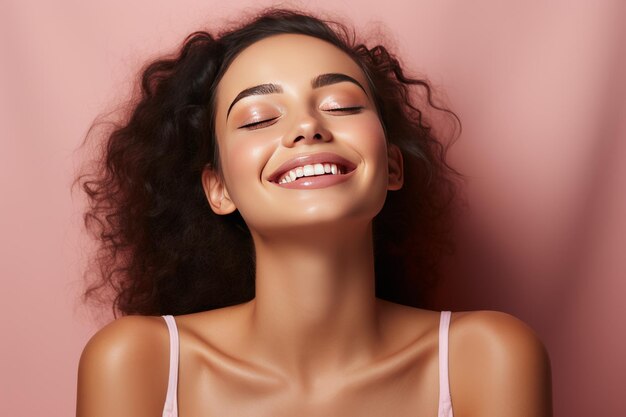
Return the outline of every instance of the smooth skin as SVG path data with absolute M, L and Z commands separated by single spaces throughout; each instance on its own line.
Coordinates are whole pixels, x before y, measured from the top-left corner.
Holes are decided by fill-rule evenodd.
M 178 394 L 179 416 L 329 417 L 438 416 L 438 334 L 440 313 L 396 304 L 375 297 L 372 220 L 384 204 L 386 193 L 403 187 L 402 155 L 396 146 L 388 146 L 364 74 L 351 58 L 328 42 L 302 35 L 281 33 L 250 45 L 235 59 L 218 85 L 216 125 L 223 175 L 206 168 L 201 180 L 213 212 L 224 215 L 238 209 L 250 229 L 256 250 L 256 296 L 252 301 L 234 306 L 176 317 L 180 335 L 180 360 Z M 543 344 L 529 327 L 511 315 L 495 311 L 453 312 L 449 336 L 449 380 L 455 417 L 547 417 L 552 415 L 550 362 Z M 169 342 L 166 324 L 161 317 L 129 316 L 114 321 L 95 334 L 85 347 L 79 364 L 77 417 L 119 416 L 154 417 L 162 414 L 168 380 Z M 355 163 L 357 168 L 346 182 L 318 189 L 287 189 L 267 180 L 276 168 L 293 156 L 331 151 Z M 283 92 L 244 97 L 228 109 L 241 91 L 268 82 L 281 86 Z M 346 74 L 360 84 L 344 81 L 314 88 L 310 81 L 321 74 Z

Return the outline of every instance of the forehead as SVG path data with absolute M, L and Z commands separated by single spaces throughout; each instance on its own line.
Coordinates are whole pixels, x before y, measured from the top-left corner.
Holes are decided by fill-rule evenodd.
M 233 61 L 224 75 L 218 86 L 217 95 L 218 112 L 224 111 L 223 107 L 242 90 L 257 85 L 270 82 L 282 85 L 287 94 L 291 88 L 310 87 L 311 79 L 319 74 L 330 73 L 343 73 L 356 79 L 368 90 L 366 79 L 360 68 L 352 58 L 335 46 L 323 40 L 309 36 L 298 34 L 279 34 L 257 41 L 242 51 Z

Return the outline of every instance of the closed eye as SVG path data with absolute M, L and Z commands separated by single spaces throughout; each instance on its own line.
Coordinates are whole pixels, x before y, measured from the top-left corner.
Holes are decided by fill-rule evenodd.
M 327 109 L 324 111 L 335 112 L 355 112 L 364 108 L 361 106 L 356 106 L 354 107 L 349 107 L 339 108 Z
M 278 119 L 278 117 L 274 117 L 276 118 L 273 118 L 257 122 L 250 123 L 242 126 L 239 128 L 244 129 L 242 128 L 249 129 L 256 129 L 271 124 L 274 120 Z

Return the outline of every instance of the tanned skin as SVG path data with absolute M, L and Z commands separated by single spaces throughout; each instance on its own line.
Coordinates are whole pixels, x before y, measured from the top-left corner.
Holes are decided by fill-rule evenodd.
M 364 74 L 351 58 L 334 46 L 316 38 L 294 34 L 280 34 L 254 43 L 237 56 L 218 85 L 216 126 L 223 176 L 207 168 L 201 177 L 208 201 L 214 213 L 227 214 L 239 209 L 251 232 L 256 252 L 256 296 L 252 301 L 229 307 L 176 317 L 180 338 L 180 361 L 178 391 L 179 416 L 320 417 L 438 416 L 438 337 L 440 313 L 391 303 L 375 297 L 372 220 L 384 204 L 386 194 L 403 187 L 403 162 L 399 148 L 387 144 Z M 493 311 L 453 312 L 449 333 L 449 381 L 455 417 L 552 417 L 550 362 L 543 344 L 529 327 L 511 315 Z M 95 334 L 84 349 L 79 365 L 77 417 L 156 417 L 162 414 L 168 380 L 169 342 L 166 324 L 161 317 L 127 316 L 114 321 Z M 295 156 L 330 151 L 357 164 L 348 181 L 316 189 L 287 189 L 267 179 L 281 164 Z M 228 108 L 241 91 L 267 82 L 282 86 L 282 93 L 247 96 Z M 310 81 L 321 74 L 346 74 L 361 85 L 346 80 L 314 89 Z M 357 112 L 336 110 L 362 106 Z

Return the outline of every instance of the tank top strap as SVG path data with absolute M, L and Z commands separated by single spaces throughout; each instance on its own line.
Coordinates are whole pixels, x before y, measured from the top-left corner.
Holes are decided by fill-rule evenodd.
M 170 315 L 161 316 L 165 319 L 168 328 L 170 345 L 169 348 L 170 355 L 169 362 L 169 376 L 167 393 L 162 416 L 165 417 L 178 417 L 177 395 L 178 375 L 179 353 L 179 338 L 178 331 L 174 317 Z
M 439 361 L 439 396 L 438 417 L 453 417 L 452 405 L 449 386 L 448 359 L 448 352 L 449 328 L 451 316 L 451 311 L 441 311 L 439 331 L 439 343 L 438 347 L 439 351 L 438 355 Z

